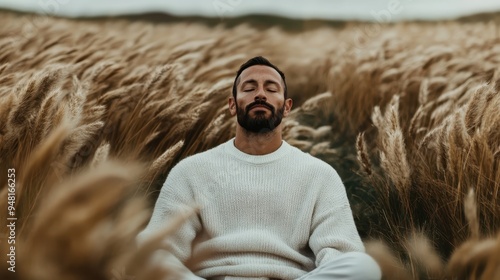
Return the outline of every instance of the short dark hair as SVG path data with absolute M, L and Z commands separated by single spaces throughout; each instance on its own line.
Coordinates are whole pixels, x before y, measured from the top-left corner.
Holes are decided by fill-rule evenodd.
M 257 56 L 250 59 L 246 62 L 240 66 L 239 70 L 237 72 L 233 85 L 232 92 L 234 99 L 236 99 L 237 89 L 237 85 L 239 82 L 239 78 L 242 72 L 246 69 L 252 66 L 258 65 L 262 65 L 270 67 L 274 69 L 278 72 L 282 79 L 284 86 L 284 97 L 286 100 L 287 96 L 287 89 L 285 77 L 284 73 L 280 70 L 268 60 L 265 58 L 261 56 Z

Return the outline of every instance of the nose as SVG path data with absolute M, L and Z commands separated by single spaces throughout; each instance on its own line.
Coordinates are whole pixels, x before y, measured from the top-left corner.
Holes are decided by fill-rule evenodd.
M 259 88 L 256 93 L 254 98 L 255 100 L 259 100 L 266 101 L 267 99 L 265 92 L 263 88 Z

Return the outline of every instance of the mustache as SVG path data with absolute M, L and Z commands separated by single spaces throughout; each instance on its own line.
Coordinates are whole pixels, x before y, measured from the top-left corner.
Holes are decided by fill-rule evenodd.
M 255 106 L 257 106 L 257 105 L 266 107 L 273 112 L 275 111 L 275 107 L 265 101 L 264 101 L 257 100 L 253 102 L 246 106 L 246 108 L 245 108 L 247 112 Z

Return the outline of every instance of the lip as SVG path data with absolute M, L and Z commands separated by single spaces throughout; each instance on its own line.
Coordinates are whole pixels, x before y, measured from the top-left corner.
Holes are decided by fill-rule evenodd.
M 269 110 L 270 110 L 267 106 L 261 105 L 256 105 L 252 107 L 249 109 L 251 110 L 258 108 L 256 109 L 260 108 L 263 108 Z

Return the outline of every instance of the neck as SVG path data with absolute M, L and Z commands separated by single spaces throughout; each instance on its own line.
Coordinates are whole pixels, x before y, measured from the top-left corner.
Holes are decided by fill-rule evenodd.
M 241 151 L 248 154 L 253 155 L 263 155 L 271 153 L 275 151 L 280 147 L 282 143 L 282 139 L 281 124 L 271 132 L 265 133 L 252 133 L 245 130 L 240 126 L 238 125 L 236 130 L 236 134 L 234 142 L 235 147 Z

